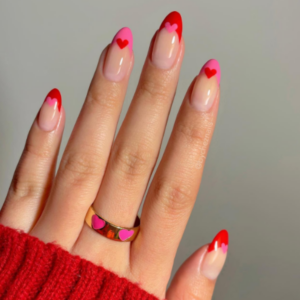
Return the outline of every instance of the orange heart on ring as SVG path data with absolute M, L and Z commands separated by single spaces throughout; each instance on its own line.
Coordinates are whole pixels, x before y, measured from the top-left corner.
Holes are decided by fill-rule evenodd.
M 107 238 L 113 239 L 115 234 L 114 235 L 114 231 L 113 230 L 109 230 L 107 234 Z

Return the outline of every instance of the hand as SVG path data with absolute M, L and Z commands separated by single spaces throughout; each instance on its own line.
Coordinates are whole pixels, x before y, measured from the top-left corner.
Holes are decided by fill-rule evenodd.
M 220 68 L 216 60 L 209 60 L 189 87 L 177 117 L 169 142 L 146 195 L 141 217 L 140 230 L 133 242 L 119 242 L 104 237 L 85 223 L 85 216 L 91 205 L 100 216 L 112 223 L 124 227 L 132 227 L 135 220 L 158 156 L 168 116 L 175 93 L 184 51 L 184 41 L 181 36 L 182 26 L 180 14 L 173 12 L 167 16 L 153 38 L 137 88 L 126 117 L 115 139 L 115 132 L 133 63 L 132 38 L 130 29 L 124 28 L 119 31 L 111 43 L 102 53 L 83 106 L 59 166 L 57 174 L 55 174 L 56 161 L 65 122 L 65 112 L 61 102 L 60 92 L 55 88 L 48 94 L 30 130 L 26 144 L 0 215 L 0 222 L 7 226 L 22 230 L 46 242 L 54 241 L 70 252 L 98 264 L 134 282 L 139 282 L 142 288 L 160 298 L 175 299 L 211 299 L 216 279 L 225 261 L 228 243 L 227 231 L 222 231 L 210 245 L 200 248 L 182 265 L 167 291 L 167 286 L 176 252 L 195 202 L 201 179 L 205 160 L 215 124 L 219 101 Z

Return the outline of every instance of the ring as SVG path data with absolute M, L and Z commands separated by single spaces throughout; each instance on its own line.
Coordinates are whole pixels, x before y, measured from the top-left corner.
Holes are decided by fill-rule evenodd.
M 133 227 L 130 228 L 126 227 L 121 227 L 111 223 L 104 219 L 96 213 L 92 206 L 91 206 L 88 211 L 86 215 L 85 220 L 88 226 L 107 238 L 117 241 L 126 242 L 133 241 L 136 237 L 138 233 L 140 226 L 140 218 L 137 216 Z

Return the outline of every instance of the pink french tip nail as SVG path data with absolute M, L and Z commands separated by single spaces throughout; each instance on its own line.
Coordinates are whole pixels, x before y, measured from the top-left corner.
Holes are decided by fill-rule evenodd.
M 208 112 L 212 106 L 216 97 L 218 92 L 221 74 L 220 67 L 218 61 L 214 59 L 207 61 L 201 69 L 197 78 L 194 85 L 190 100 L 191 105 L 197 110 L 204 112 Z
M 216 76 L 218 83 L 219 84 L 220 84 L 221 74 L 220 66 L 218 61 L 215 59 L 211 59 L 205 63 L 201 70 L 199 74 L 204 73 L 207 77 L 209 79 L 213 77 L 214 76 Z
M 104 64 L 103 73 L 107 79 L 114 82 L 118 82 L 122 80 L 128 73 L 132 56 L 133 39 L 131 30 L 127 27 L 123 27 L 125 28 L 120 29 L 114 37 L 109 47 L 107 55 Z
M 133 37 L 130 28 L 126 27 L 120 29 L 114 37 L 112 41 L 112 43 L 116 43 L 119 47 L 120 49 L 124 49 L 127 46 L 131 53 L 132 52 L 133 46 Z

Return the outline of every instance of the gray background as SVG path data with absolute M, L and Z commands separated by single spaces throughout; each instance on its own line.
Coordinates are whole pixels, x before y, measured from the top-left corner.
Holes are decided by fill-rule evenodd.
M 80 109 L 101 50 L 109 43 L 118 29 L 124 26 L 131 27 L 134 37 L 135 62 L 121 120 L 127 110 L 137 82 L 151 37 L 167 13 L 176 9 L 182 14 L 186 52 L 177 93 L 163 144 L 164 148 L 181 101 L 189 84 L 204 62 L 210 58 L 218 58 L 222 71 L 221 87 L 222 91 L 219 117 L 210 150 L 199 195 L 177 255 L 173 273 L 192 252 L 203 244 L 209 242 L 220 229 L 225 228 L 230 231 L 230 244 L 228 260 L 216 288 L 215 299 L 242 300 L 264 299 L 268 300 L 299 299 L 300 242 L 299 238 L 300 184 L 300 142 L 299 55 L 300 1 L 274 0 L 181 1 L 153 0 L 145 2 L 140 0 L 122 1 L 0 1 L 0 198 L 4 198 L 30 126 L 47 92 L 55 86 L 61 90 L 67 118 L 63 144 L 64 148 Z

